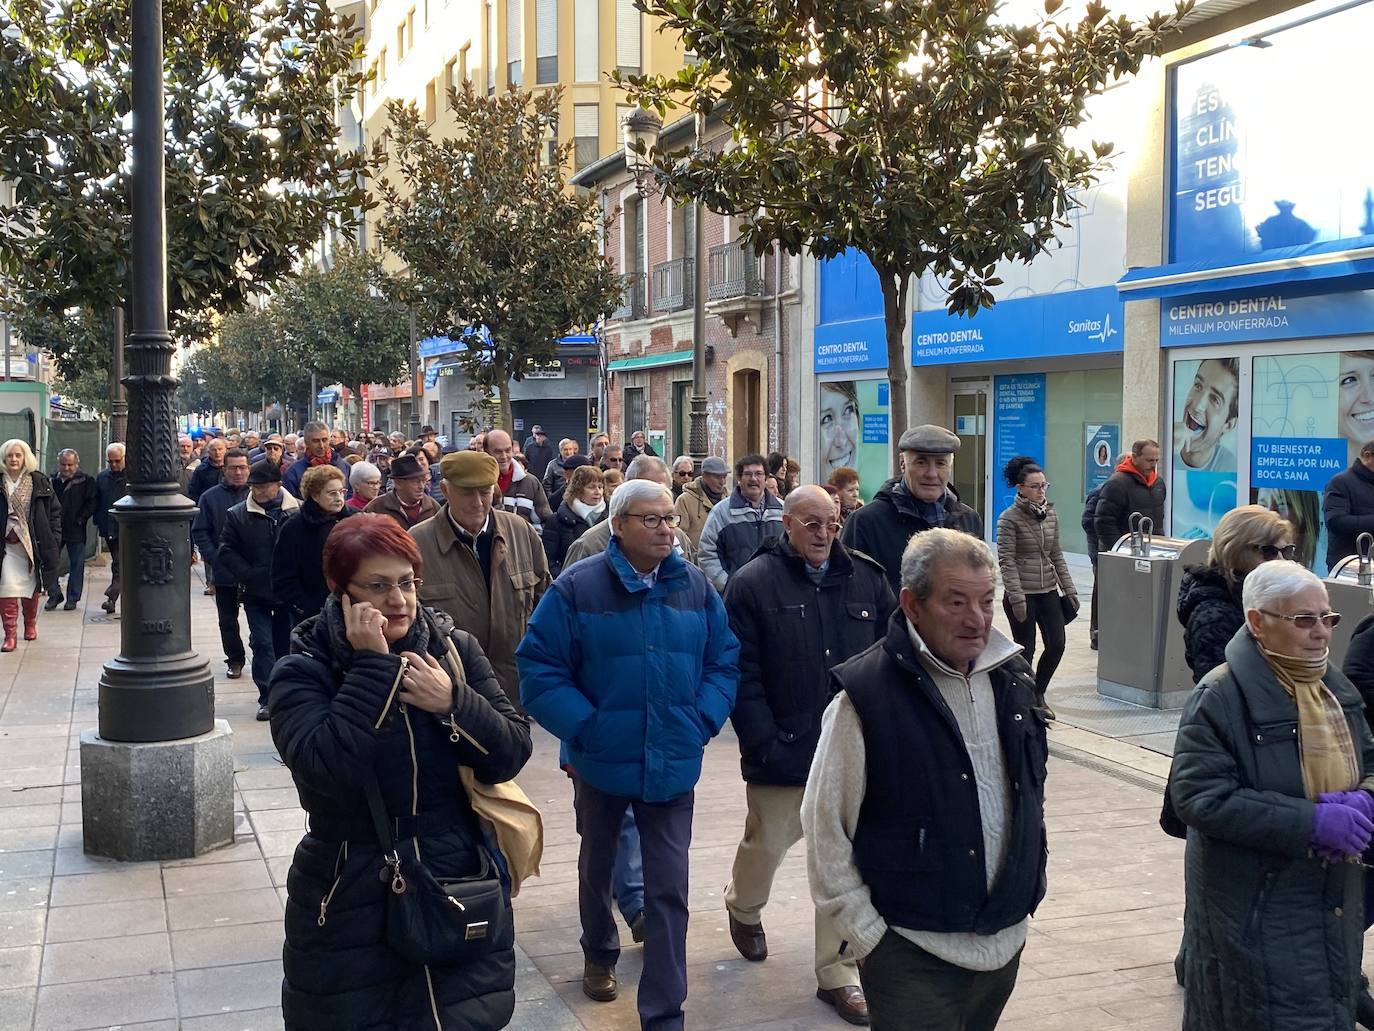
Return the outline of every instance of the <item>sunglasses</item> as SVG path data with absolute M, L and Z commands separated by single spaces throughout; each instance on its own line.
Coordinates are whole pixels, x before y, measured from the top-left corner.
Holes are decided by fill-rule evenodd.
M 1297 553 L 1296 545 L 1277 546 L 1271 545 L 1255 545 L 1266 562 L 1281 559 L 1293 561 Z
M 1259 610 L 1265 615 L 1286 620 L 1292 623 L 1297 628 L 1307 630 L 1313 629 L 1319 621 L 1328 628 L 1334 629 L 1341 622 L 1342 614 L 1338 612 L 1330 611 L 1321 614 L 1309 613 L 1301 613 L 1294 615 L 1286 615 L 1266 610 Z

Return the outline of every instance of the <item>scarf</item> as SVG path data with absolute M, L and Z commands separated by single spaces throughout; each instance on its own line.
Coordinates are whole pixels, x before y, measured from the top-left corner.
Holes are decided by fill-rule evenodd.
M 308 463 L 308 467 L 314 467 L 333 464 L 333 453 L 332 448 L 327 448 L 323 456 L 310 456 Z
M 1348 724 L 1339 702 L 1322 680 L 1328 669 L 1328 654 L 1312 659 L 1283 655 L 1269 651 L 1256 641 L 1259 650 L 1285 692 L 1296 702 L 1298 713 L 1298 739 L 1303 786 L 1308 799 L 1315 801 L 1322 793 L 1353 790 L 1360 782 L 1358 758 Z
M 1048 504 L 1038 504 L 1018 493 L 1014 500 L 1014 504 L 1029 512 L 1037 521 L 1043 521 L 1046 517 L 1048 513 Z
M 569 506 L 578 516 L 590 525 L 599 519 L 606 506 L 604 500 L 594 507 L 577 499 L 569 499 Z
M 30 532 L 30 511 L 33 487 L 33 476 L 22 472 L 16 481 L 5 473 L 5 485 L 8 496 L 8 516 L 5 531 L 6 539 L 12 532 L 16 535 L 28 558 L 31 567 L 36 567 L 33 544 Z

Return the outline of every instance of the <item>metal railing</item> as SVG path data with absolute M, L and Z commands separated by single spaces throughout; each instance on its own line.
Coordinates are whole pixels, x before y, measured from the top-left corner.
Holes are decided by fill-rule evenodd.
M 621 305 L 608 316 L 613 320 L 626 320 L 643 319 L 647 314 L 645 277 L 641 272 L 622 276 L 623 288 Z
M 761 257 L 737 241 L 713 246 L 708 251 L 708 298 L 714 300 L 763 295 L 765 291 Z
M 692 306 L 694 299 L 694 261 L 689 258 L 680 258 L 655 265 L 652 272 L 652 300 L 654 313 L 660 313 L 678 311 Z

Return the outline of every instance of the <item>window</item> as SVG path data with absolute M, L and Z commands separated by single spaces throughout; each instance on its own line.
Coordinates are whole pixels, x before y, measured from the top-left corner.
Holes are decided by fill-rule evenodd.
M 536 84 L 551 84 L 558 82 L 558 33 L 557 0 L 536 0 Z
M 454 82 L 455 87 L 459 87 L 463 83 L 468 81 L 470 77 L 470 69 L 469 64 L 471 43 L 469 41 L 463 45 L 459 52 L 458 59 L 458 80 Z
M 369 88 L 370 95 L 375 97 L 377 93 L 380 76 L 378 70 L 378 64 L 375 60 L 370 67 L 369 72 L 370 77 Z
M 542 162 L 546 167 L 556 164 L 558 143 L 557 128 L 556 124 L 550 124 L 546 132 L 544 143 L 544 152 L 542 156 Z
M 405 21 L 406 33 L 406 46 L 407 50 L 412 49 L 414 45 L 414 27 L 416 10 L 412 7 L 407 14 Z
M 523 34 L 522 30 L 523 8 L 522 0 L 506 0 L 507 83 L 511 86 L 520 86 L 522 82 L 522 73 L 521 62 L 523 47 Z
M 599 155 L 599 104 L 576 104 L 574 108 L 574 159 L 575 169 L 580 169 L 594 162 Z
M 384 82 L 387 76 L 387 60 L 386 62 L 387 53 L 385 47 L 380 51 L 378 63 L 378 76 L 380 80 Z
M 639 74 L 641 70 L 641 34 L 640 13 L 634 5 L 634 0 L 616 0 L 616 65 L 623 74 Z
M 431 124 L 437 119 L 438 103 L 438 85 L 436 80 L 431 80 L 426 87 L 424 110 L 424 116 L 427 123 Z
M 497 29 L 494 0 L 487 0 L 486 8 L 487 18 L 487 92 L 489 96 L 495 93 L 495 66 L 497 58 Z
M 403 21 L 397 26 L 396 33 L 396 51 L 398 63 L 404 59 L 405 53 L 405 25 Z
M 600 76 L 599 53 L 599 0 L 574 0 L 574 77 L 576 82 L 597 82 Z
M 645 390 L 641 387 L 624 389 L 624 404 L 623 408 L 624 426 L 627 435 L 635 430 L 645 428 Z
M 452 108 L 451 92 L 460 88 L 460 80 L 458 76 L 458 59 L 454 58 L 446 64 L 443 78 L 445 93 L 445 106 Z

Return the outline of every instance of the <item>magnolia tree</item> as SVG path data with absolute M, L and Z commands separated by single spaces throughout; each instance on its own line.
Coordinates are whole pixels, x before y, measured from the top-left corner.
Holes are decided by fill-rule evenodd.
M 1042 19 L 1015 25 L 984 0 L 824 0 L 788 0 L 764 5 L 752 0 L 636 0 L 636 6 L 682 37 L 683 47 L 701 58 L 674 75 L 620 77 L 632 100 L 665 116 L 671 106 L 716 113 L 729 130 L 728 146 L 652 154 L 660 184 L 671 197 L 696 199 L 737 219 L 741 241 L 761 252 L 772 244 L 827 260 L 852 248 L 866 255 L 877 273 L 883 294 L 892 420 L 898 431 L 908 423 L 904 340 L 908 294 L 913 279 L 932 272 L 947 293 L 948 310 L 967 315 L 992 305 L 999 261 L 1030 261 L 1054 242 L 1080 191 L 1093 184 L 1112 145 L 1094 142 L 1089 152 L 1069 142 L 1092 97 L 1160 51 L 1191 3 L 1135 23 L 1092 1 L 1077 19 L 1055 18 L 1061 0 L 1046 0 Z

